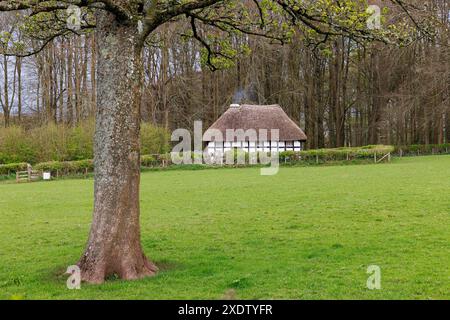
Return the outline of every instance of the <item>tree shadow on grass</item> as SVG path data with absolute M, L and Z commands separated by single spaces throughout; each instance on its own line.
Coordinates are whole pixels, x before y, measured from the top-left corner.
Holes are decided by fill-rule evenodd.
M 67 269 L 67 266 L 59 266 L 52 269 L 48 272 L 45 272 L 42 278 L 44 281 L 54 283 L 65 283 L 69 277 L 69 274 L 66 273 Z M 183 265 L 179 262 L 167 260 L 162 260 L 154 262 L 159 270 L 155 277 L 149 277 L 144 279 L 150 279 L 158 277 L 159 274 L 173 271 L 183 269 Z M 113 274 L 106 278 L 105 283 L 109 283 L 117 281 L 122 281 L 117 275 Z
M 160 270 L 157 272 L 170 272 L 170 271 L 183 269 L 184 267 L 181 263 L 163 259 L 165 260 L 162 260 L 154 262 L 158 268 Z

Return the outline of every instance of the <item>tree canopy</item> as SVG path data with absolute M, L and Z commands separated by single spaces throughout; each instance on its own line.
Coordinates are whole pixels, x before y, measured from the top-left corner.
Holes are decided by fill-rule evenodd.
M 20 27 L 26 36 L 19 41 L 7 30 L 0 32 L 1 53 L 9 55 L 27 56 L 40 52 L 44 46 L 56 37 L 72 33 L 78 34 L 92 30 L 96 25 L 95 12 L 99 10 L 111 12 L 121 24 L 134 25 L 139 33 L 141 46 L 151 40 L 151 33 L 165 23 L 181 19 L 188 19 L 190 28 L 180 36 L 195 38 L 203 47 L 202 61 L 213 69 L 226 66 L 240 53 L 247 52 L 248 48 L 244 46 L 236 48 L 233 42 L 233 36 L 243 34 L 262 36 L 281 44 L 291 41 L 295 33 L 315 46 L 320 46 L 332 37 L 344 35 L 362 43 L 375 40 L 402 45 L 407 45 L 419 36 L 428 36 L 433 34 L 433 20 L 428 16 L 412 15 L 412 11 L 422 11 L 420 4 L 408 4 L 401 0 L 389 0 L 390 6 L 385 6 L 382 12 L 377 12 L 370 4 L 378 1 L 356 0 L 245 0 L 180 0 L 127 1 L 115 0 L 102 1 L 86 0 L 60 1 L 14 0 L 0 1 L 0 11 L 21 11 L 23 15 Z M 27 45 L 26 39 L 40 40 L 38 44 Z M 379 23 L 375 28 L 367 25 L 372 21 Z M 74 26 L 70 19 L 74 19 L 78 25 Z

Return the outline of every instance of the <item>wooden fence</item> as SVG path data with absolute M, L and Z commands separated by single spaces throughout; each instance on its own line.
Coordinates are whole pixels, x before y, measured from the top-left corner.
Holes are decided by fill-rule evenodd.
M 390 152 L 388 153 L 379 159 L 377 159 L 377 155 L 375 152 L 374 157 L 374 159 L 375 163 L 379 163 L 383 161 L 384 160 L 388 161 L 386 162 L 391 162 L 391 154 Z
M 27 171 L 17 171 L 16 174 L 16 182 L 18 183 L 25 182 L 29 182 L 36 181 L 40 179 L 42 175 L 42 173 L 41 171 L 33 170 L 30 164 L 28 167 Z

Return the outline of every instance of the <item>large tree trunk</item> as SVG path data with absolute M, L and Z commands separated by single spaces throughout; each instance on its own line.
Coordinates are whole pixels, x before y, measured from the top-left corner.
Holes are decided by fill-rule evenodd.
M 97 74 L 98 78 L 97 85 L 98 95 L 96 115 L 95 150 L 95 198 L 93 222 L 86 250 L 79 262 L 84 282 L 101 283 L 109 276 L 114 274 L 123 279 L 137 279 L 156 274 L 157 267 L 146 259 L 141 246 L 139 215 L 140 151 L 139 135 L 140 127 L 140 111 L 142 67 L 141 49 L 138 44 L 137 27 L 118 24 L 113 16 L 105 12 L 100 12 L 97 18 L 97 45 L 98 63 Z

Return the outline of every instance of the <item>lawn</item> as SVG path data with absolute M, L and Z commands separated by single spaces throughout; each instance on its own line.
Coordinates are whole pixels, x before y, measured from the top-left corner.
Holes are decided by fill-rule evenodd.
M 450 156 L 396 159 L 390 164 L 318 167 L 282 168 L 277 176 L 260 176 L 257 168 L 190 171 L 147 172 L 142 174 L 141 206 L 142 210 L 142 242 L 148 256 L 160 266 L 161 271 L 156 277 L 132 282 L 113 279 L 101 286 L 83 285 L 81 290 L 71 291 L 66 288 L 65 269 L 77 261 L 87 240 L 93 201 L 93 180 L 66 180 L 17 185 L 12 183 L 0 183 L 0 299 L 18 298 L 31 299 L 217 299 L 225 298 L 260 299 L 450 299 Z M 366 289 L 368 265 L 379 265 L 382 273 L 381 290 Z

